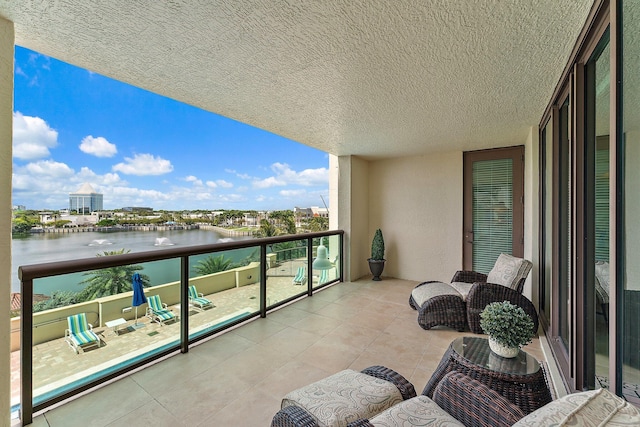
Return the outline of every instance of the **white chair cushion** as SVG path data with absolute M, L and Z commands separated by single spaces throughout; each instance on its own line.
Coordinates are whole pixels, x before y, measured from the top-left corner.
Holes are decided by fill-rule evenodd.
M 520 420 L 512 427 L 539 426 L 583 426 L 587 427 L 604 426 L 640 426 L 640 412 L 634 406 L 605 389 L 599 389 L 585 392 L 570 394 L 554 401 L 531 413 Z
M 281 407 L 292 406 L 302 407 L 315 418 L 319 426 L 331 426 L 340 427 L 361 418 L 369 419 L 388 408 L 403 401 L 402 395 L 396 386 L 390 382 L 380 379 L 352 370 L 345 370 L 289 393 L 283 398 Z
M 469 292 L 473 285 L 473 283 L 461 282 L 451 282 L 451 286 L 459 292 L 462 297 L 462 298 L 465 302 L 467 297 L 469 293 Z
M 452 427 L 463 427 L 465 426 L 442 409 L 434 402 L 426 396 L 420 395 L 404 401 L 388 409 L 369 420 L 370 423 L 377 427 L 389 427 L 420 426 L 439 427 L 443 426 Z
M 435 296 L 446 295 L 456 295 L 462 298 L 462 295 L 453 287 L 449 284 L 440 282 L 435 282 L 431 283 L 428 283 L 417 287 L 412 290 L 412 296 L 418 307 L 422 306 L 424 302 Z
M 501 253 L 496 261 L 494 266 L 487 276 L 487 282 L 502 285 L 516 290 L 518 283 L 522 278 L 526 278 L 533 265 L 530 261 L 512 256 L 507 254 Z

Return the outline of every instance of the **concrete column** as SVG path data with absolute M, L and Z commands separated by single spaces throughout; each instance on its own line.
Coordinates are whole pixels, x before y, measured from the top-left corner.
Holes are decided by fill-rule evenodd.
M 525 155 L 524 180 L 525 184 L 524 193 L 525 216 L 524 221 L 524 258 L 532 261 L 534 265 L 523 290 L 523 294 L 533 301 L 535 305 L 539 307 L 538 294 L 538 269 L 540 265 L 539 252 L 539 211 L 540 207 L 539 198 L 539 188 L 540 166 L 539 162 L 540 150 L 540 146 L 539 135 L 537 126 L 532 126 L 525 144 Z
M 11 290 L 11 224 L 12 202 L 11 198 L 12 188 L 12 128 L 13 94 L 14 42 L 14 24 L 0 17 L 0 184 L 3 188 L 0 192 L 0 273 L 0 330 L 0 426 L 10 426 L 10 397 L 11 393 L 10 374 L 10 301 L 9 297 Z
M 352 156 L 330 156 L 330 229 L 343 229 L 345 233 L 344 274 L 345 281 L 353 281 L 369 273 L 366 260 L 369 256 L 367 252 L 370 244 L 368 235 L 369 213 L 368 161 Z

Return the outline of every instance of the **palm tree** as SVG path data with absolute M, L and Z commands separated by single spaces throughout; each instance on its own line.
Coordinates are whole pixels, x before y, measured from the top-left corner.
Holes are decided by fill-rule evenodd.
M 263 218 L 260 222 L 260 228 L 258 231 L 254 232 L 254 236 L 260 238 L 278 236 L 276 235 L 280 234 L 276 226 L 270 221 Z
M 132 290 L 132 277 L 135 272 L 145 269 L 140 265 L 126 265 L 122 266 L 111 267 L 84 273 L 90 277 L 79 283 L 86 286 L 80 293 L 80 301 L 86 301 L 105 296 L 114 295 Z M 108 256 L 125 254 L 131 251 L 123 249 L 112 251 L 105 251 L 101 254 L 99 253 L 95 256 Z M 150 286 L 150 281 L 148 275 L 140 274 L 142 280 L 143 286 Z
M 206 275 L 228 270 L 231 268 L 231 260 L 226 258 L 223 254 L 216 257 L 210 256 L 200 261 L 193 267 L 196 273 L 200 275 Z

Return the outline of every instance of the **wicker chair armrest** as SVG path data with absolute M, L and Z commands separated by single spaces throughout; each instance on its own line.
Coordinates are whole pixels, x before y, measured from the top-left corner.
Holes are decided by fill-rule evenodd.
M 286 406 L 276 413 L 271 422 L 271 427 L 318 427 L 318 424 L 314 417 L 301 407 L 295 406 Z
M 467 427 L 492 427 L 511 426 L 525 415 L 521 409 L 497 392 L 491 389 L 480 382 L 462 373 L 452 371 L 443 377 L 434 391 L 433 399 L 436 404 Z
M 376 365 L 364 369 L 361 372 L 370 376 L 388 381 L 396 386 L 400 392 L 404 400 L 417 396 L 413 385 L 400 374 L 393 370 L 383 366 Z
M 462 270 L 458 270 L 454 275 L 451 282 L 460 282 L 469 283 L 482 282 L 486 282 L 488 275 L 474 271 Z

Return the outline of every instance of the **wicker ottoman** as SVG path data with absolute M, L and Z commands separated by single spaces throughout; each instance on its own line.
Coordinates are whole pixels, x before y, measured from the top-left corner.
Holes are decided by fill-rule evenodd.
M 412 308 L 418 311 L 418 323 L 423 329 L 427 330 L 435 326 L 445 326 L 460 331 L 465 331 L 467 324 L 466 306 L 461 294 L 453 287 L 449 284 L 435 281 L 428 281 L 419 284 L 413 290 L 409 299 L 409 303 Z
M 416 396 L 415 390 L 412 384 L 395 371 L 381 366 L 372 366 L 360 372 L 352 370 L 345 370 L 289 393 L 282 400 L 282 409 L 274 416 L 271 427 L 346 426 L 350 422 L 365 418 L 370 418 L 402 401 Z

